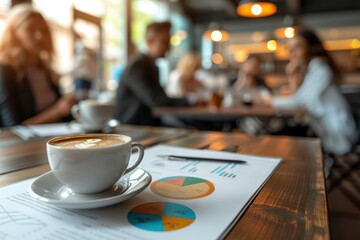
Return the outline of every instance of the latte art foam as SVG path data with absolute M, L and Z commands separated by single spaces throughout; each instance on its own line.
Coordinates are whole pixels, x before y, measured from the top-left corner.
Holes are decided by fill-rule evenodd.
M 102 140 L 100 139 L 88 139 L 82 143 L 76 144 L 75 147 L 78 148 L 84 149 L 85 148 L 89 148 L 96 147 L 97 144 L 101 145 Z
M 73 148 L 81 149 L 98 148 L 105 147 L 113 145 L 117 145 L 125 143 L 123 140 L 116 138 L 75 138 L 73 139 L 68 139 L 64 140 L 54 143 L 54 145 L 62 147 Z

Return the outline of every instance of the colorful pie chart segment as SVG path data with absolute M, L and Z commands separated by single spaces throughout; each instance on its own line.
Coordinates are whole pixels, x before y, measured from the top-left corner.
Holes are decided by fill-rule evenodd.
M 151 202 L 136 206 L 128 213 L 127 217 L 129 222 L 136 227 L 146 230 L 151 231 L 161 232 L 165 232 L 177 230 L 184 228 L 188 226 L 194 222 L 196 217 L 193 210 L 183 205 L 175 203 L 167 202 Z
M 151 190 L 156 194 L 166 198 L 186 200 L 195 199 L 205 197 L 209 195 L 214 192 L 215 188 L 213 184 L 205 179 L 195 177 L 177 176 L 169 177 L 160 179 L 156 181 L 151 184 Z

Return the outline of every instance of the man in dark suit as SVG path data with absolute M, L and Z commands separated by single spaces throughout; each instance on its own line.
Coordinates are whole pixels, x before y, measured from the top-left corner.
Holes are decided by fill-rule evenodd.
M 116 103 L 117 101 L 117 111 L 114 117 L 122 123 L 142 125 L 159 125 L 161 124 L 160 120 L 152 116 L 152 109 L 157 106 L 166 106 L 189 105 L 187 99 L 179 99 L 169 98 L 160 84 L 159 79 L 159 72 L 155 62 L 156 59 L 164 57 L 169 49 L 170 31 L 171 25 L 167 22 L 163 22 L 159 23 L 153 23 L 147 26 L 146 33 L 146 42 L 148 51 L 145 53 L 141 53 L 130 60 L 121 77 L 119 86 L 117 90 Z

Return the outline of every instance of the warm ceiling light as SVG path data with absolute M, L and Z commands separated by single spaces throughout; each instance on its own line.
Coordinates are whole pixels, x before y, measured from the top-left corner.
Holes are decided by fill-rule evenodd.
M 276 38 L 280 39 L 284 39 L 285 38 L 290 39 L 294 37 L 297 31 L 301 28 L 302 24 L 302 23 L 298 16 L 288 14 L 290 15 L 286 15 L 283 20 L 283 26 L 279 28 L 276 29 L 274 33 Z
M 296 27 L 282 27 L 275 30 L 275 35 L 276 37 L 281 39 L 284 38 L 290 39 L 294 37 L 296 32 Z
M 170 40 L 170 44 L 175 47 L 180 45 L 182 41 L 177 35 L 175 35 L 171 37 Z
M 360 41 L 357 39 L 353 39 L 351 42 L 351 47 L 355 49 L 360 48 Z
M 215 23 L 211 23 L 213 24 L 210 24 L 209 28 L 204 34 L 205 38 L 206 38 L 215 42 L 223 42 L 228 40 L 229 38 L 229 33 L 221 28 L 222 27 L 218 25 L 220 24 Z
M 213 63 L 219 65 L 223 63 L 224 59 L 225 58 L 221 55 L 223 54 L 218 53 L 214 53 L 212 56 L 212 58 L 211 58 Z
M 277 48 L 277 44 L 276 40 L 270 40 L 267 42 L 267 46 L 268 50 L 273 51 L 275 51 Z
M 224 57 L 220 54 L 222 53 L 214 53 L 211 57 L 212 62 L 218 65 L 222 64 L 224 61 Z
M 255 4 L 251 6 L 251 13 L 256 16 L 260 15 L 262 12 L 263 11 L 261 5 L 257 4 Z
M 257 18 L 264 17 L 272 15 L 276 13 L 277 9 L 274 3 L 271 2 L 266 0 L 241 0 L 237 8 L 237 12 L 240 16 L 253 18 Z
M 215 42 L 223 42 L 228 40 L 229 38 L 229 33 L 223 30 L 207 30 L 204 35 L 206 38 Z
M 327 51 L 335 51 L 344 50 L 359 49 L 360 47 L 360 41 L 357 39 L 338 39 L 336 40 L 328 40 L 324 41 L 324 46 Z
M 213 30 L 215 31 L 212 31 L 211 35 L 211 39 L 214 41 L 218 42 L 219 40 L 220 42 L 223 37 L 223 33 L 222 35 L 221 31 L 217 30 Z
M 286 29 L 285 27 L 284 33 L 285 37 L 289 39 L 294 37 L 295 35 L 295 29 L 292 27 L 287 27 Z

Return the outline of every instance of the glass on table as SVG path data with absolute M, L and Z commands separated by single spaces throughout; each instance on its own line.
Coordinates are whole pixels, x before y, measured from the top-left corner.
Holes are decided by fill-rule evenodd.
M 239 99 L 241 104 L 248 107 L 252 106 L 258 102 L 262 99 L 267 98 L 271 96 L 270 92 L 266 89 L 261 87 L 256 87 L 258 88 L 247 88 L 242 90 L 238 95 L 238 99 Z
M 213 91 L 215 92 L 212 92 L 209 102 L 209 105 L 211 109 L 214 109 L 219 110 L 222 106 L 222 105 L 224 98 L 224 94 L 222 92 L 218 91 Z

